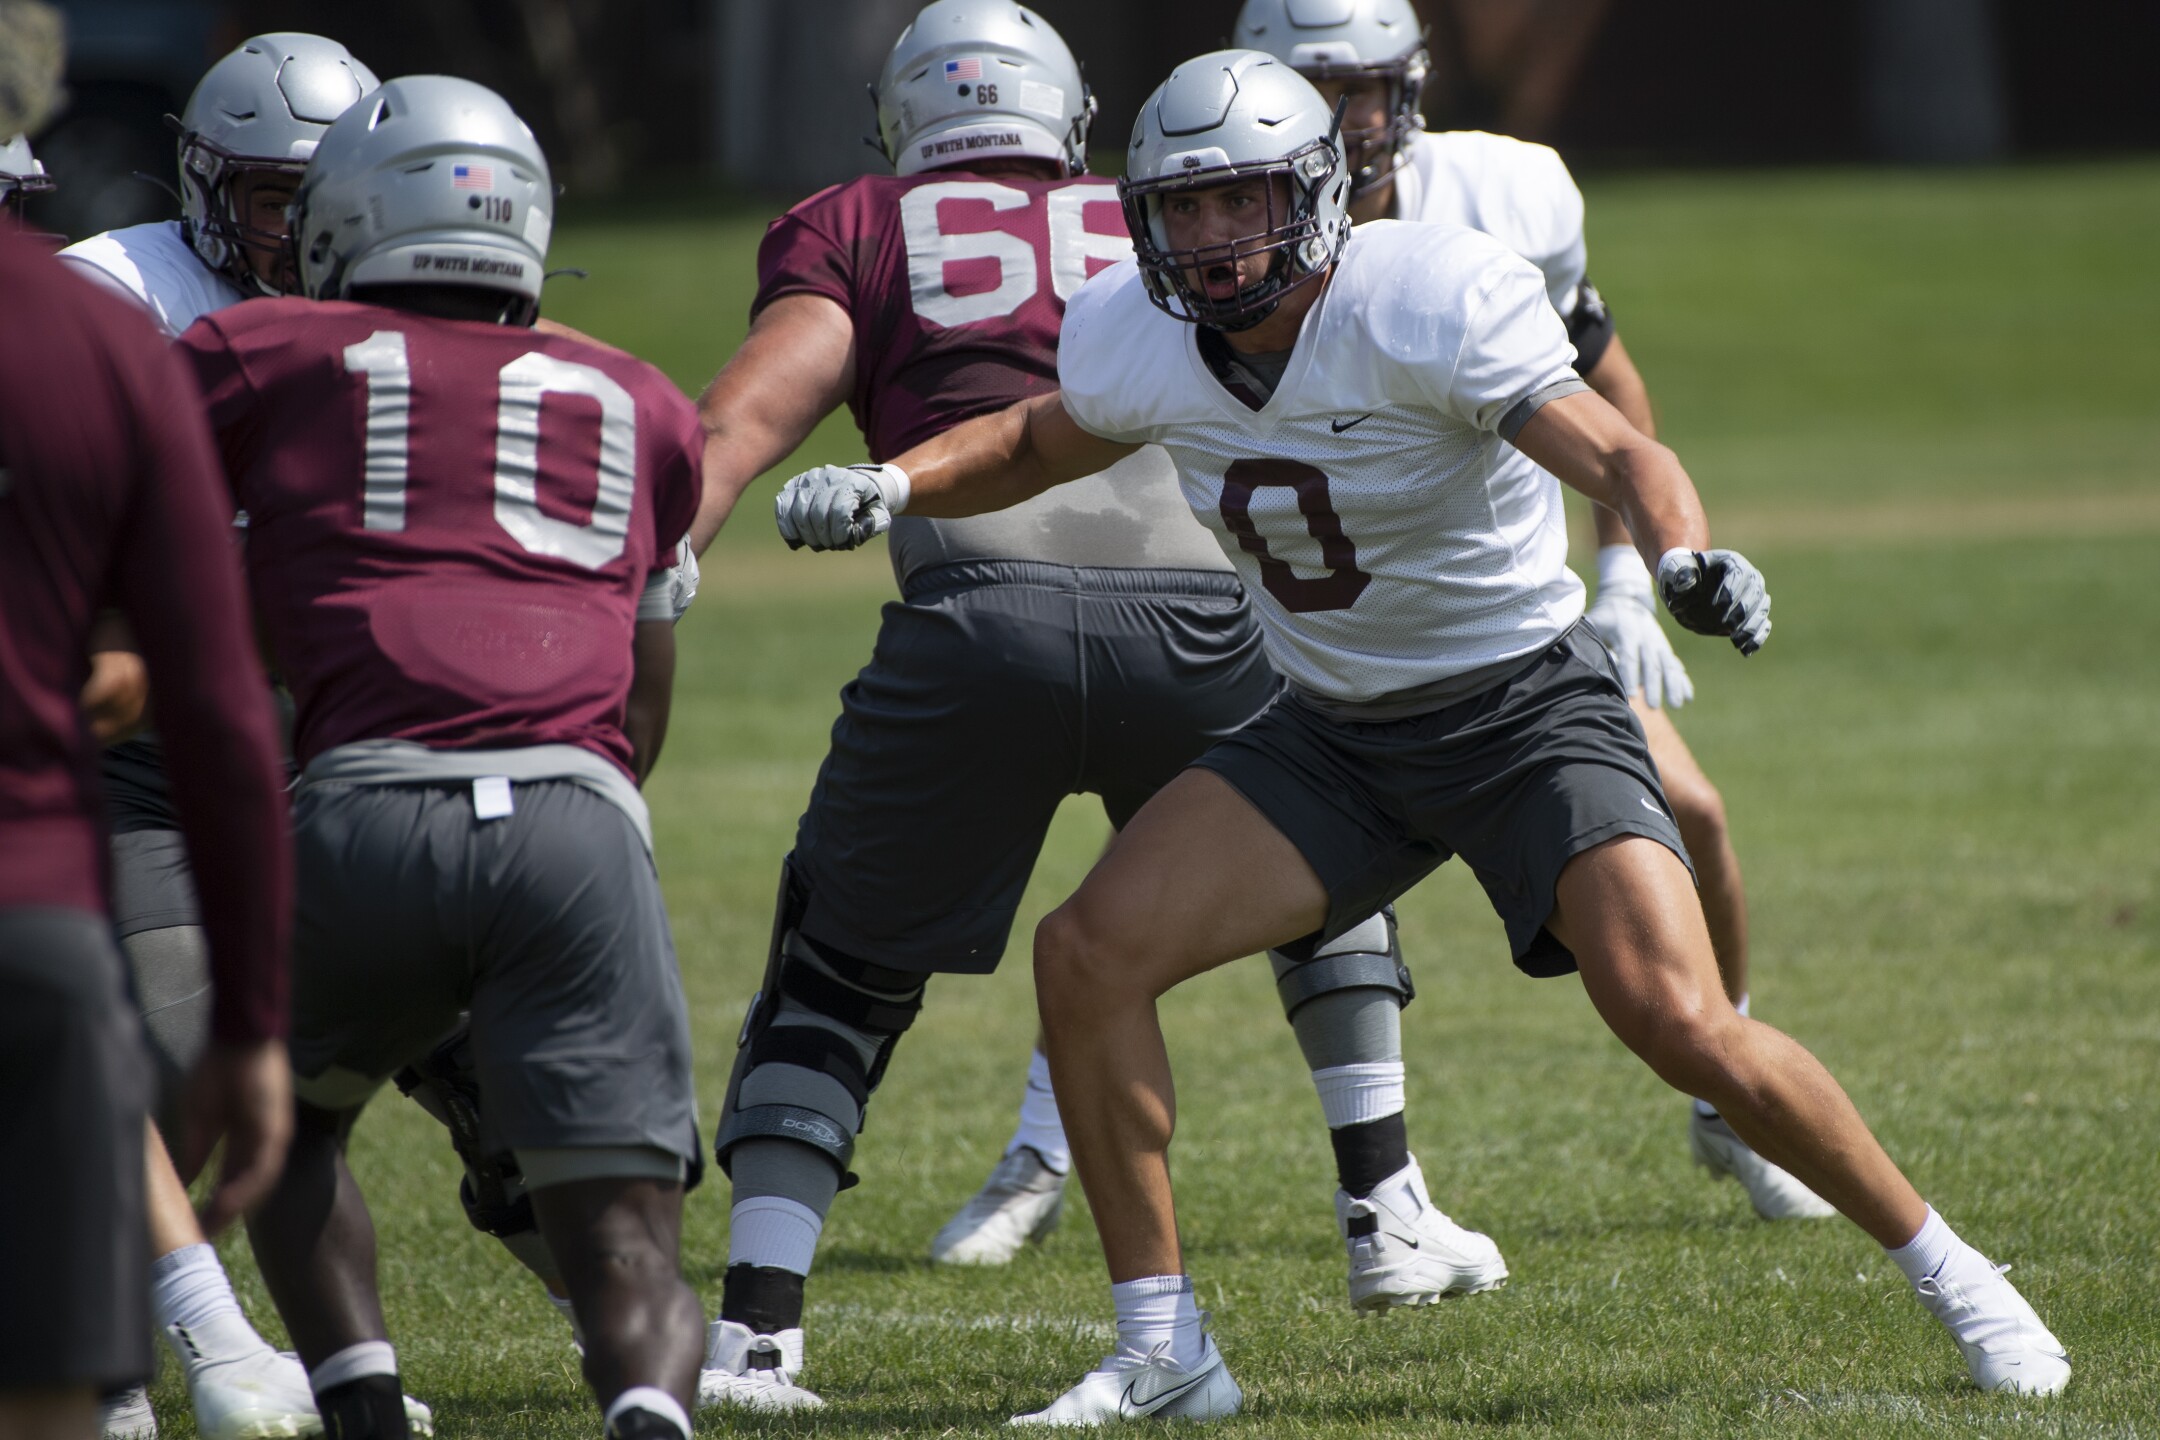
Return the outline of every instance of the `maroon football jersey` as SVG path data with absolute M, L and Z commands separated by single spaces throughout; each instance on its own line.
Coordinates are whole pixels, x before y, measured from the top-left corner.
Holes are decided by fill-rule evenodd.
M 236 503 L 248 513 L 247 570 L 259 621 L 296 703 L 295 754 L 301 763 L 351 741 L 398 738 L 441 750 L 578 744 L 630 769 L 631 750 L 623 731 L 637 602 L 650 573 L 669 564 L 700 500 L 702 439 L 691 403 L 651 366 L 618 350 L 499 324 L 444 320 L 374 306 L 289 299 L 250 302 L 201 318 L 179 340 L 205 395 Z
M 231 510 L 188 378 L 141 310 L 75 274 L 26 239 L 0 237 L 0 478 L 0 907 L 40 905 L 102 910 L 105 851 L 98 815 L 95 748 L 78 707 L 91 620 L 101 604 L 115 604 L 129 617 L 148 667 L 171 763 L 172 785 L 196 875 L 214 975 L 213 1034 L 243 1042 L 284 1033 L 284 951 L 289 930 L 290 864 L 273 716 L 250 632 L 230 535 Z
M 844 307 L 854 321 L 858 369 L 850 405 L 873 458 L 882 462 L 956 424 L 1056 388 L 1056 348 L 1065 301 L 1095 272 L 1131 253 L 1131 245 L 1112 181 L 1098 179 L 1034 180 L 984 177 L 946 171 L 904 177 L 868 176 L 822 191 L 773 222 L 761 246 L 755 314 L 780 296 L 798 293 L 822 294 Z

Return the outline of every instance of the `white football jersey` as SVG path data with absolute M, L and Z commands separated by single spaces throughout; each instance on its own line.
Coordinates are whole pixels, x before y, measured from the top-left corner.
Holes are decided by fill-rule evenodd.
M 1484 131 L 1418 133 L 1407 145 L 1403 163 L 1394 176 L 1394 218 L 1469 227 L 1495 237 L 1541 270 L 1554 308 L 1564 316 L 1572 313 L 1587 264 L 1583 199 L 1562 158 L 1550 147 Z
M 1356 227 L 1324 293 L 1307 316 L 1281 382 L 1264 408 L 1253 412 L 1222 385 L 1199 352 L 1196 329 L 1151 305 L 1131 260 L 1102 271 L 1068 302 L 1058 354 L 1064 405 L 1081 427 L 1109 439 L 1162 444 L 1176 465 L 1185 499 L 1237 568 L 1263 621 L 1271 660 L 1290 681 L 1319 696 L 1354 704 L 1419 689 L 1536 652 L 1582 616 L 1584 588 L 1565 566 L 1566 530 L 1559 483 L 1504 441 L 1551 394 L 1579 390 L 1572 347 L 1537 270 L 1497 240 L 1470 229 L 1384 221 Z
M 106 232 L 70 246 L 60 252 L 60 259 L 77 264 L 89 277 L 125 293 L 147 308 L 168 338 L 175 338 L 201 317 L 248 298 L 235 284 L 203 262 L 183 237 L 179 221 L 149 223 Z

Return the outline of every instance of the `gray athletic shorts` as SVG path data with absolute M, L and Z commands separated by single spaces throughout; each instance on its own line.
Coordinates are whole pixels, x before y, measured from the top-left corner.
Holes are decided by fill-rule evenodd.
M 1023 561 L 968 561 L 932 568 L 910 578 L 904 603 L 887 604 L 872 660 L 842 692 L 843 709 L 796 839 L 793 862 L 808 895 L 800 930 L 812 941 L 878 965 L 931 972 L 984 973 L 995 968 L 1007 944 L 1013 918 L 1057 805 L 1071 793 L 1098 794 L 1113 824 L 1120 825 L 1193 759 L 1264 709 L 1280 688 L 1239 583 L 1229 572 L 1078 568 Z
M 1663 843 L 1693 868 L 1608 651 L 1589 628 L 1577 625 L 1505 681 L 1463 701 L 1417 717 L 1372 723 L 1340 721 L 1292 694 L 1196 762 L 1231 784 L 1301 851 L 1328 891 L 1328 917 L 1323 931 L 1283 950 L 1297 956 L 1346 931 L 1458 853 L 1470 866 L 1503 921 L 1517 966 L 1536 977 L 1571 973 L 1575 959 L 1543 926 L 1554 908 L 1556 880 L 1571 857 L 1618 835 L 1643 835 Z
M 662 1151 L 690 1168 L 699 1156 L 687 1013 L 667 918 L 651 857 L 630 819 L 614 804 L 571 780 L 517 783 L 512 815 L 485 821 L 475 818 L 471 784 L 312 784 L 299 791 L 293 813 L 298 887 L 291 1047 L 298 1094 L 309 1103 L 337 1111 L 356 1107 L 397 1070 L 423 1055 L 469 1010 L 485 1152 L 600 1151 L 627 1156 Z M 650 1174 L 641 1164 L 583 1173 Z
M 184 836 L 172 829 L 138 829 L 115 834 L 111 840 L 113 924 L 125 957 L 142 1017 L 155 1077 L 153 1114 L 169 1137 L 180 1089 L 208 1046 L 211 1025 L 212 995 L 208 958 Z
M 138 1383 L 151 1373 L 144 1132 L 150 1081 L 140 1027 L 106 917 L 71 908 L 19 907 L 0 912 L 0 1207 L 0 1390 L 88 1385 L 101 1389 Z

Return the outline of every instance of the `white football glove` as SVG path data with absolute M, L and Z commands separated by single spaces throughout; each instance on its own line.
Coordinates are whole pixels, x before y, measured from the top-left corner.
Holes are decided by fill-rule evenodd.
M 776 498 L 776 524 L 791 549 L 806 546 L 819 551 L 852 549 L 888 530 L 894 515 L 904 510 L 909 494 L 909 478 L 898 466 L 865 464 L 847 467 L 823 466 L 791 477 Z
M 667 621 L 677 624 L 688 611 L 697 594 L 700 578 L 698 560 L 689 540 L 686 536 L 677 545 L 675 565 L 651 574 L 640 598 L 636 617 L 639 622 Z
M 1700 634 L 1728 637 L 1744 657 L 1761 649 L 1771 631 L 1771 602 L 1762 573 L 1739 552 L 1724 549 L 1696 552 L 1677 547 L 1662 554 L 1657 573 L 1658 590 L 1668 609 L 1683 627 Z
M 1598 553 L 1598 582 L 1596 598 L 1585 615 L 1611 648 L 1623 686 L 1631 696 L 1639 693 L 1650 708 L 1680 708 L 1693 698 L 1692 681 L 1658 620 L 1651 572 L 1632 545 L 1620 544 L 1601 547 Z

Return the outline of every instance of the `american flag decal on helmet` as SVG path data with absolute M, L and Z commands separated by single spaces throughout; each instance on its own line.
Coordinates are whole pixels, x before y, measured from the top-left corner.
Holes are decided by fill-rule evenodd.
M 980 82 L 983 78 L 982 61 L 978 56 L 944 61 L 944 77 L 948 83 L 961 82 Z
M 454 189 L 489 191 L 493 189 L 492 166 L 458 164 L 452 168 L 452 181 Z

